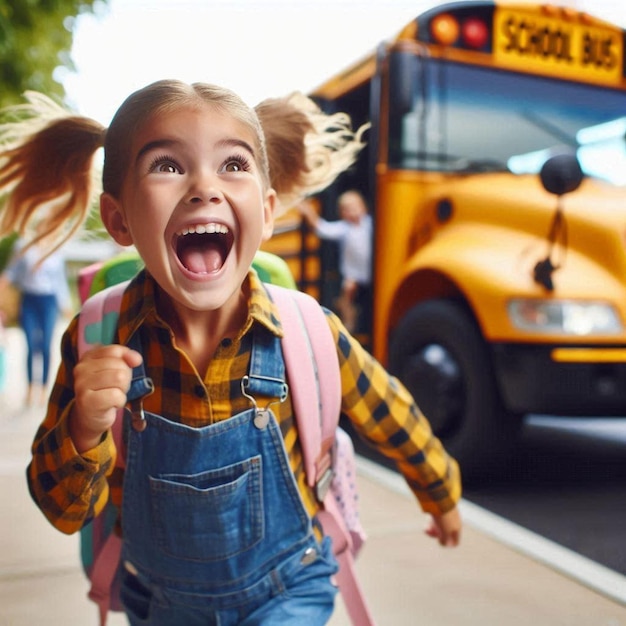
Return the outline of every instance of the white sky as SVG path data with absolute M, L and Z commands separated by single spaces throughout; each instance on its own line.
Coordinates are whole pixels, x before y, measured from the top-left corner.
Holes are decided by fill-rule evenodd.
M 294 90 L 310 91 L 336 72 L 375 48 L 379 42 L 394 35 L 421 11 L 441 3 L 424 0 L 111 0 L 96 16 L 82 16 L 78 21 L 72 53 L 77 73 L 62 73 L 70 105 L 80 113 L 90 116 L 107 125 L 124 98 L 136 89 L 161 78 L 178 78 L 187 82 L 204 81 L 230 87 L 252 106 L 267 97 L 284 95 Z M 626 8 L 621 0 L 564 0 L 569 4 L 626 27 Z

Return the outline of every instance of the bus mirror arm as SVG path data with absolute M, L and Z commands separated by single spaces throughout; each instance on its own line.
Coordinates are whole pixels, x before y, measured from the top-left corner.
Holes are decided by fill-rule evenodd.
M 544 164 L 540 172 L 541 183 L 547 191 L 557 196 L 557 206 L 548 235 L 548 252 L 546 257 L 535 264 L 533 271 L 533 278 L 535 282 L 541 285 L 548 291 L 553 291 L 554 287 L 552 275 L 562 264 L 555 264 L 552 259 L 552 253 L 557 242 L 561 242 L 563 259 L 567 248 L 567 233 L 566 222 L 562 207 L 562 196 L 575 190 L 580 186 L 584 175 L 575 153 L 567 152 L 552 156 Z
M 551 223 L 550 230 L 548 234 L 548 251 L 546 257 L 535 264 L 533 271 L 533 277 L 535 282 L 541 285 L 548 291 L 553 291 L 554 285 L 552 278 L 553 273 L 561 267 L 562 263 L 556 264 L 553 262 L 552 255 L 556 245 L 560 242 L 562 249 L 562 257 L 564 260 L 567 247 L 567 231 L 565 218 L 561 206 L 561 197 L 559 196 L 557 200 L 557 208 Z

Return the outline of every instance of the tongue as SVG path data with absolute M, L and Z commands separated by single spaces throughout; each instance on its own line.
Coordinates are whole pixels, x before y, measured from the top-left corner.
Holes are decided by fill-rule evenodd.
M 208 273 L 219 270 L 223 263 L 222 256 L 218 248 L 190 248 L 183 251 L 181 257 L 181 261 L 188 270 L 199 274 Z

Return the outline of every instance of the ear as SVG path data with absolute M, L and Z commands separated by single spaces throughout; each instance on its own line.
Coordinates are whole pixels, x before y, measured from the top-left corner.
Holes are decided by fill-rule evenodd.
M 267 241 L 272 236 L 274 228 L 274 215 L 276 207 L 279 201 L 276 193 L 274 189 L 268 189 L 265 196 L 264 207 L 264 224 L 262 236 L 262 241 Z
M 102 221 L 106 229 L 113 239 L 121 246 L 129 246 L 133 244 L 133 240 L 130 232 L 127 226 L 124 212 L 121 203 L 109 193 L 103 193 L 100 198 L 100 212 Z

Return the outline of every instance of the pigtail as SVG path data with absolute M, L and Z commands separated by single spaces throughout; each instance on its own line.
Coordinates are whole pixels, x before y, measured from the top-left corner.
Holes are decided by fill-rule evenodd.
M 265 100 L 255 107 L 264 132 L 269 165 L 271 186 L 276 190 L 281 203 L 285 209 L 295 205 L 306 196 L 322 191 L 332 183 L 338 175 L 352 165 L 365 144 L 362 140 L 363 135 L 370 125 L 363 125 L 356 132 L 352 130 L 350 117 L 344 113 L 326 115 L 310 98 L 297 91 L 286 98 Z
M 27 103 L 2 110 L 2 123 L 0 127 L 0 237 L 16 232 L 32 245 L 45 238 L 48 252 L 57 248 L 74 235 L 86 218 L 97 189 L 97 178 L 92 166 L 96 150 L 103 145 L 105 128 L 89 118 L 73 115 L 42 94 L 26 92 Z

